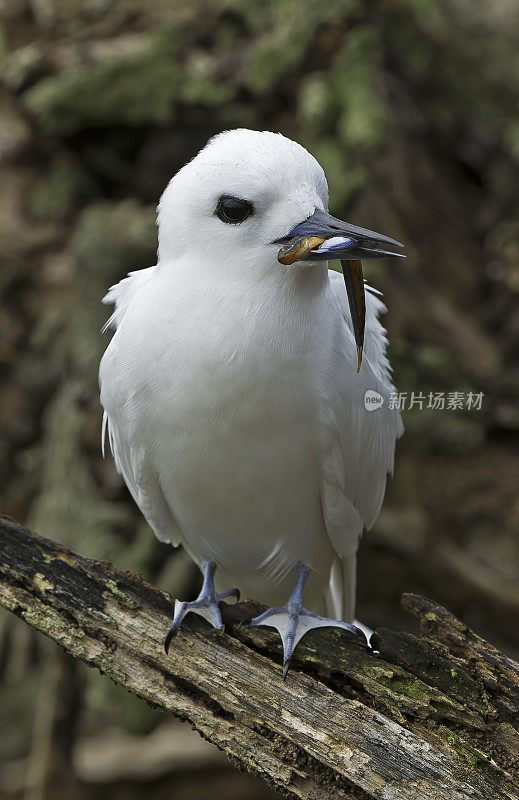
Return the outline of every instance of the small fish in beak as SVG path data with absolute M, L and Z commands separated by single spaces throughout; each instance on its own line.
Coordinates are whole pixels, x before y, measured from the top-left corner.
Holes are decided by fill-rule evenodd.
M 359 259 L 350 261 L 341 261 L 342 270 L 347 292 L 357 350 L 358 361 L 357 366 L 357 374 L 361 370 L 364 338 L 365 320 L 366 309 L 365 302 L 365 293 L 362 263 Z
M 278 260 L 281 264 L 290 265 L 302 260 L 313 261 L 336 259 L 340 260 L 347 292 L 358 356 L 357 373 L 361 369 L 365 323 L 365 292 L 361 258 L 406 257 L 400 253 L 384 248 L 404 246 L 395 240 L 373 231 L 355 226 L 333 217 L 326 212 L 317 209 L 308 219 L 296 225 L 288 235 L 274 242 L 283 245 L 278 254 Z
M 313 249 L 317 248 L 324 243 L 325 239 L 321 237 L 313 236 L 300 236 L 291 240 L 279 250 L 278 257 L 278 261 L 284 265 L 291 265 L 305 258 Z

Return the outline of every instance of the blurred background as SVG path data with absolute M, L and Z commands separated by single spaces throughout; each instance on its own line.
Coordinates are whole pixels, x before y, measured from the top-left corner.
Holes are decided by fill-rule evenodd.
M 302 143 L 319 159 L 329 176 L 332 214 L 388 234 L 408 244 L 405 262 L 365 264 L 367 279 L 384 292 L 396 385 L 408 397 L 403 414 L 407 432 L 398 449 L 395 476 L 377 527 L 364 538 L 360 552 L 358 617 L 367 624 L 414 630 L 398 603 L 403 590 L 432 596 L 512 656 L 519 654 L 519 195 L 519 7 L 514 0 L 475 4 L 465 0 L 263 0 L 0 0 L 0 511 L 82 553 L 140 570 L 147 579 L 188 600 L 200 580 L 184 553 L 159 544 L 142 520 L 109 459 L 101 461 L 97 366 L 108 339 L 99 332 L 109 312 L 100 302 L 108 287 L 130 271 L 156 263 L 155 205 L 169 178 L 217 131 L 240 126 L 280 131 Z M 16 619 L 0 613 L 0 798 L 63 798 L 206 798 L 220 792 L 227 800 L 271 798 L 271 790 L 232 769 L 223 756 L 189 730 L 72 660 Z M 445 395 L 445 408 L 427 408 L 430 391 Z M 470 393 L 483 394 L 481 408 L 466 408 Z M 446 408 L 452 392 L 462 394 L 461 407 Z M 412 393 L 426 396 L 423 402 L 408 408 Z

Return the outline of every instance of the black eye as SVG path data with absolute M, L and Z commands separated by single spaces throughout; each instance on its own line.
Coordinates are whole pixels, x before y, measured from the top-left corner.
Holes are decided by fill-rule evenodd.
M 215 212 L 218 218 L 223 222 L 230 224 L 238 224 L 242 222 L 253 214 L 254 210 L 253 204 L 248 201 L 230 196 L 223 196 L 219 198 Z

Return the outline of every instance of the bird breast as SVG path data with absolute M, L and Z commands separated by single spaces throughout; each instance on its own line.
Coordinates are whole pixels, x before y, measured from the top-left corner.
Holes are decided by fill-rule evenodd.
M 300 559 L 316 566 L 329 558 L 319 496 L 320 466 L 319 389 L 322 377 L 324 309 L 319 302 L 309 303 L 278 290 L 264 295 L 225 286 L 212 291 L 207 287 L 181 285 L 169 290 L 148 284 L 132 303 L 105 356 L 112 363 L 103 372 L 110 376 L 116 395 L 103 385 L 103 393 L 114 407 L 139 448 L 145 448 L 159 476 L 160 485 L 191 551 L 201 558 L 211 558 L 231 569 L 270 569 L 282 575 Z

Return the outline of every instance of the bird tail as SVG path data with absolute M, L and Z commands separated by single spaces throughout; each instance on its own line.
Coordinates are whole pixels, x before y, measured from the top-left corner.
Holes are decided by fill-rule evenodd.
M 355 619 L 356 583 L 356 552 L 352 555 L 344 558 L 335 557 L 332 566 L 328 591 L 325 599 L 328 617 L 355 624 L 364 633 L 368 646 L 374 630 Z
M 326 603 L 327 613 L 330 617 L 350 623 L 354 622 L 355 610 L 356 584 L 356 553 L 343 558 L 335 557 L 331 568 L 329 585 L 326 597 Z

